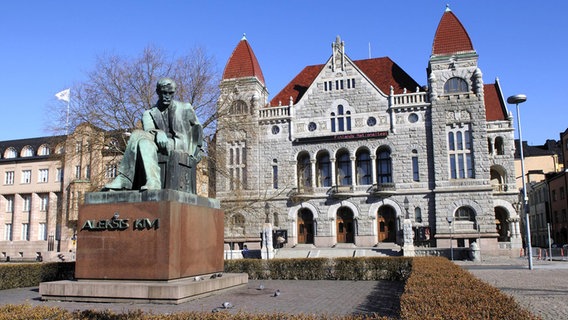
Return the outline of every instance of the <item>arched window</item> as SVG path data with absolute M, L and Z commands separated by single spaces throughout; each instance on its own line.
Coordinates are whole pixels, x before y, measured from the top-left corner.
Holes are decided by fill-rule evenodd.
M 464 79 L 457 77 L 453 77 L 449 79 L 448 79 L 444 85 L 444 94 L 461 93 L 465 93 L 469 92 L 467 83 Z
M 348 151 L 344 150 L 337 154 L 337 179 L 338 185 L 343 186 L 348 186 L 352 184 L 352 179 L 351 162 L 350 157 Z
M 50 154 L 50 150 L 48 145 L 45 144 L 40 146 L 38 151 L 38 155 L 42 156 L 46 156 Z
M 357 181 L 357 185 L 372 185 L 372 168 L 370 154 L 368 150 L 359 150 L 356 155 Z
M 26 146 L 22 149 L 21 153 L 21 157 L 32 157 L 34 155 L 34 151 L 32 147 L 30 146 Z
M 392 161 L 390 155 L 390 150 L 386 149 L 387 148 L 382 148 L 377 151 L 377 183 L 381 184 L 382 183 L 392 183 Z
M 338 132 L 351 131 L 351 111 L 345 111 L 343 105 L 337 105 L 337 113 L 333 112 L 330 114 L 331 118 L 331 132 Z
M 475 213 L 473 209 L 470 207 L 464 206 L 459 208 L 458 208 L 455 213 L 455 217 L 456 221 L 475 221 Z
M 474 178 L 473 155 L 470 125 L 459 126 L 461 127 L 448 127 L 448 140 L 450 175 L 450 179 L 457 179 Z
M 305 190 L 312 187 L 311 180 L 312 180 L 311 165 L 310 157 L 307 152 L 303 152 L 298 156 L 297 165 L 297 171 L 299 187 L 300 190 Z
M 320 152 L 317 157 L 316 168 L 317 172 L 316 181 L 318 187 L 330 187 L 332 183 L 331 170 L 331 164 L 330 157 L 328 152 Z
M 4 153 L 4 158 L 8 159 L 11 158 L 16 158 L 17 156 L 17 152 L 15 148 L 11 147 L 9 147 Z

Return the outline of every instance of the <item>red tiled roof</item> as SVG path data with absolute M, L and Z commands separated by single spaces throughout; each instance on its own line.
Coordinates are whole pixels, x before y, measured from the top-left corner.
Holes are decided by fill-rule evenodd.
M 390 92 L 390 86 L 393 86 L 394 92 L 397 94 L 403 93 L 405 88 L 412 93 L 419 85 L 410 76 L 388 57 L 377 58 L 353 61 L 360 70 L 384 93 L 388 95 Z M 278 106 L 280 102 L 283 105 L 288 105 L 291 96 L 295 105 L 300 100 L 308 88 L 313 82 L 324 66 L 323 64 L 306 67 L 271 100 L 270 106 Z
M 506 110 L 501 100 L 499 90 L 497 84 L 484 84 L 484 95 L 486 114 L 486 121 L 506 120 L 507 118 Z
M 434 39 L 432 50 L 432 54 L 436 55 L 457 53 L 461 52 L 474 51 L 472 43 L 468 34 L 463 26 L 456 16 L 450 11 L 446 11 L 443 15 L 438 26 Z
M 222 80 L 245 77 L 256 77 L 265 86 L 265 82 L 263 74 L 257 59 L 246 38 L 243 38 L 234 50 L 224 70 Z

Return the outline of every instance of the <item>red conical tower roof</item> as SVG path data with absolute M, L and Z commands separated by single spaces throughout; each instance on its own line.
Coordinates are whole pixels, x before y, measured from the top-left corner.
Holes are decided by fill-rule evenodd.
M 222 79 L 224 80 L 236 78 L 249 77 L 255 77 L 265 86 L 265 82 L 263 74 L 257 59 L 245 36 L 243 37 L 234 50 L 224 70 Z
M 456 53 L 474 51 L 473 45 L 467 32 L 459 20 L 448 7 L 442 17 L 437 29 L 434 39 L 432 50 L 432 55 L 444 55 Z

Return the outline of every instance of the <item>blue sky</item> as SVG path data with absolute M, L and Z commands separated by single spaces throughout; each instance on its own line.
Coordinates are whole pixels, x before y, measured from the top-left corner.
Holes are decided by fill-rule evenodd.
M 147 45 L 154 45 L 173 55 L 181 55 L 197 45 L 204 47 L 216 59 L 221 72 L 234 47 L 245 33 L 261 65 L 271 97 L 275 96 L 304 66 L 323 63 L 331 56 L 331 44 L 339 34 L 346 45 L 346 54 L 353 60 L 369 58 L 369 43 L 372 57 L 389 56 L 421 85 L 426 84 L 426 69 L 435 32 L 447 2 L 465 27 L 479 56 L 479 63 L 485 83 L 491 83 L 499 77 L 505 96 L 521 93 L 527 94 L 527 102 L 521 105 L 523 139 L 532 144 L 542 144 L 548 139 L 559 139 L 559 134 L 568 128 L 564 107 L 565 78 L 568 73 L 567 51 L 568 1 L 493 1 L 485 0 L 469 1 L 405 0 L 393 1 L 371 0 L 347 1 L 328 0 L 324 1 L 270 1 L 266 0 L 214 1 L 74 0 L 23 0 L 3 2 L 0 7 L 0 32 L 2 43 L 0 54 L 0 92 L 4 103 L 0 141 L 49 135 L 45 122 L 48 109 L 60 102 L 53 95 L 85 79 L 85 74 L 92 69 L 97 56 L 107 53 L 136 57 Z M 516 117 L 515 106 L 509 106 L 512 115 Z

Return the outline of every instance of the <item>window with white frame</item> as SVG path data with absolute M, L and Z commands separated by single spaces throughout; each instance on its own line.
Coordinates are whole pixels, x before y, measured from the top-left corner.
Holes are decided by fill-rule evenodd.
M 49 174 L 49 169 L 39 169 L 38 174 L 38 182 L 42 183 L 46 183 L 48 182 Z
M 38 155 L 42 156 L 46 156 L 50 154 L 50 150 L 48 145 L 41 145 L 38 151 Z
M 34 152 L 33 148 L 30 146 L 26 146 L 22 149 L 21 154 L 21 156 L 24 157 L 32 157 Z
M 23 184 L 27 184 L 31 183 L 31 177 L 32 171 L 30 170 L 22 170 L 21 183 Z
M 38 234 L 38 240 L 43 241 L 47 240 L 47 232 L 46 223 L 39 223 Z
M 105 178 L 111 179 L 109 178 L 115 178 L 117 174 L 117 164 L 112 163 L 106 165 L 105 176 Z
M 5 174 L 5 180 L 4 184 L 7 185 L 13 185 L 14 183 L 14 171 L 6 171 Z
M 60 182 L 63 181 L 63 168 L 56 168 L 56 182 Z
M 29 212 L 31 209 L 31 196 L 29 195 L 23 195 L 22 198 L 23 202 L 22 211 L 25 212 Z
M 4 156 L 4 158 L 8 159 L 11 158 L 16 158 L 17 156 L 17 152 L 15 148 L 11 147 L 10 147 L 5 151 Z
M 8 241 L 12 241 L 12 225 L 11 223 L 7 223 L 6 225 L 5 223 L 4 236 L 4 240 Z
M 85 177 L 86 179 L 90 179 L 91 175 L 91 167 L 90 165 L 86 165 L 85 168 Z
M 29 239 L 29 223 L 22 223 L 21 238 L 21 240 L 25 240 L 28 241 Z
M 230 190 L 243 189 L 247 189 L 247 185 L 246 156 L 247 158 L 246 149 L 246 145 L 245 141 L 237 141 L 229 144 L 228 148 L 229 152 L 228 166 L 230 177 L 230 184 L 229 186 Z
M 81 177 L 81 167 L 80 165 L 76 165 L 75 168 L 75 179 L 80 179 Z
M 459 179 L 474 178 L 473 157 L 472 143 L 470 126 L 467 124 L 460 126 L 449 126 L 447 135 L 448 141 L 448 153 L 449 159 L 450 179 Z
M 6 212 L 9 213 L 13 213 L 14 211 L 14 196 L 12 195 L 7 195 L 5 196 L 6 206 Z
M 40 211 L 47 211 L 48 209 L 49 199 L 49 195 L 47 194 L 41 194 L 40 196 L 39 194 L 40 200 Z

